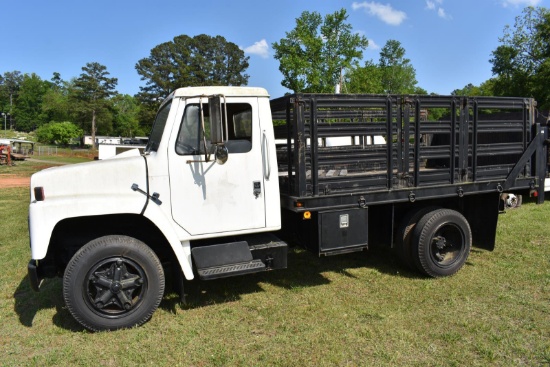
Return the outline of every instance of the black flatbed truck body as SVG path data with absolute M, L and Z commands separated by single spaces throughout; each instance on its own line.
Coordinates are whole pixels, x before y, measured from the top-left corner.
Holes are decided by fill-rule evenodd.
M 385 243 L 392 242 L 398 223 L 410 208 L 435 205 L 456 210 L 467 216 L 479 246 L 493 249 L 499 201 L 502 191 L 536 195 L 540 204 L 544 199 L 544 181 L 547 176 L 547 128 L 536 121 L 535 101 L 529 98 L 393 95 L 295 94 L 271 100 L 271 109 L 275 128 L 284 230 L 301 238 L 311 250 L 320 254 L 329 254 L 364 249 L 377 236 Z M 338 216 L 329 224 L 334 212 L 343 212 L 348 219 Z M 350 226 L 357 215 L 360 225 Z M 307 211 L 311 220 L 303 220 L 302 215 Z M 367 230 L 375 224 L 377 231 Z M 342 224 L 338 220 L 350 221 Z

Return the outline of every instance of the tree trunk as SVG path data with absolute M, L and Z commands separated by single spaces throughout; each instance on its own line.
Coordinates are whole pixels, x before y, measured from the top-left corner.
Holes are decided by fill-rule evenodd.
M 96 141 L 95 137 L 96 133 L 96 111 L 94 108 L 92 111 L 92 125 L 91 129 L 92 139 L 92 151 L 95 151 L 96 149 Z

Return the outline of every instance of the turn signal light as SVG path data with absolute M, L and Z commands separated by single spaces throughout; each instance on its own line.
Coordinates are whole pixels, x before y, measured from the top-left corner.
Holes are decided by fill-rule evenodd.
M 35 187 L 34 190 L 34 196 L 37 202 L 38 201 L 44 201 L 45 198 L 44 189 L 43 187 Z
M 303 214 L 303 219 L 306 220 L 311 219 L 311 212 L 309 211 L 305 211 Z

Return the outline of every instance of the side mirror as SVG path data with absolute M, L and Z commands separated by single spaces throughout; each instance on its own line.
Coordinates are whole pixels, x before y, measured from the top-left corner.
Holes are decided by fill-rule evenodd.
M 228 159 L 228 148 L 223 145 L 218 145 L 216 146 L 215 157 L 216 163 L 220 164 L 221 165 L 225 164 Z
M 213 96 L 208 98 L 209 109 L 210 125 L 210 137 L 211 143 L 215 145 L 218 144 L 224 143 L 223 128 L 223 113 L 222 109 L 221 96 Z

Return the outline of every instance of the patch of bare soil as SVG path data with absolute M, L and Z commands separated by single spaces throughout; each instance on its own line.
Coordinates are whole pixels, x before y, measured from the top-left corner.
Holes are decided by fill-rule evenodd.
M 0 189 L 3 188 L 24 187 L 29 187 L 30 185 L 30 177 L 19 177 L 15 175 L 0 175 Z

